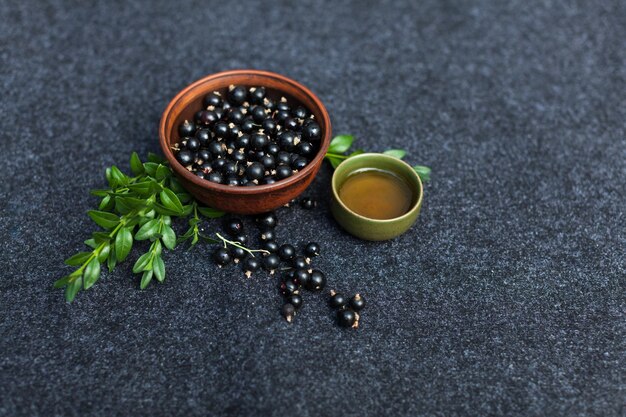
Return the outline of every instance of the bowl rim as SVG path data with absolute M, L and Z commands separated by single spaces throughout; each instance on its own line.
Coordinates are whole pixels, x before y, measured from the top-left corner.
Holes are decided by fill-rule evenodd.
M 211 74 L 195 81 L 179 91 L 169 103 L 162 114 L 159 126 L 159 142 L 165 156 L 175 173 L 199 187 L 231 194 L 242 195 L 253 195 L 262 194 L 284 188 L 296 183 L 306 177 L 321 164 L 330 144 L 330 138 L 332 130 L 329 114 L 319 98 L 310 90 L 299 82 L 285 76 L 269 71 L 249 69 L 236 69 Z M 251 75 L 275 79 L 288 84 L 299 90 L 311 99 L 320 112 L 326 128 L 321 140 L 321 146 L 317 154 L 307 165 L 304 169 L 300 170 L 296 174 L 272 184 L 260 184 L 253 187 L 237 186 L 231 186 L 223 184 L 217 184 L 198 177 L 189 171 L 177 161 L 166 139 L 166 123 L 171 115 L 173 107 L 186 95 L 208 81 L 242 75 Z
M 342 162 L 334 171 L 331 181 L 331 185 L 333 196 L 339 205 L 351 215 L 359 219 L 378 224 L 388 224 L 404 220 L 410 218 L 421 206 L 424 192 L 423 188 L 423 184 L 417 172 L 406 162 L 398 158 L 381 153 L 376 153 L 373 152 L 356 155 Z M 406 213 L 400 216 L 389 219 L 376 219 L 364 216 L 357 213 L 345 205 L 339 196 L 338 189 L 338 173 L 342 173 L 342 164 L 344 171 L 349 169 L 344 164 L 356 161 L 360 159 L 373 157 L 380 159 L 386 159 L 401 166 L 411 172 L 411 176 L 417 179 L 419 186 L 419 195 L 415 202 Z M 371 169 L 380 169 L 373 165 Z

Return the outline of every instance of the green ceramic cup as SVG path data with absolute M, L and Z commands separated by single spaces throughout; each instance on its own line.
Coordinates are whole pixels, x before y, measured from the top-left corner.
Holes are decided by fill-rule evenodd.
M 332 212 L 337 222 L 349 233 L 364 240 L 377 241 L 392 239 L 404 233 L 415 223 L 420 211 L 423 195 L 423 188 L 420 178 L 411 166 L 399 159 L 388 155 L 377 153 L 366 153 L 349 158 L 340 164 L 336 169 L 332 178 L 332 189 L 333 197 L 331 207 Z M 405 180 L 413 192 L 413 199 L 411 207 L 407 213 L 399 217 L 383 220 L 369 218 L 358 214 L 348 208 L 339 197 L 339 191 L 348 177 L 356 171 L 369 168 L 384 170 L 392 173 Z

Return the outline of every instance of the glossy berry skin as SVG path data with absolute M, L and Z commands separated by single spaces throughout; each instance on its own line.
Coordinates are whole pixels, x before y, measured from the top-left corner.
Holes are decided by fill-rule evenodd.
M 277 252 L 282 261 L 287 261 L 291 259 L 295 256 L 296 252 L 295 247 L 289 244 L 284 244 L 279 247 Z
M 221 171 L 223 167 L 227 162 L 225 159 L 219 158 L 217 159 L 215 159 L 211 164 L 211 168 L 215 171 Z
M 266 95 L 266 91 L 264 87 L 257 87 L 254 91 L 250 91 L 249 95 L 251 103 L 256 104 L 262 104 L 264 99 Z
M 183 165 L 187 166 L 193 163 L 193 153 L 187 150 L 182 150 L 178 152 L 177 157 L 178 161 Z
M 284 128 L 287 129 L 292 130 L 296 130 L 299 125 L 295 119 L 291 117 L 287 117 L 283 122 Z
M 308 266 L 308 264 L 303 256 L 297 256 L 292 259 L 292 267 L 298 269 L 306 269 Z
M 200 146 L 200 141 L 194 137 L 191 137 L 187 139 L 185 147 L 190 151 L 195 152 L 199 150 Z
M 246 161 L 246 157 L 244 153 L 238 151 L 234 151 L 230 156 L 231 159 L 235 162 L 242 164 Z
M 320 246 L 318 243 L 314 242 L 310 242 L 305 246 L 304 251 L 305 255 L 309 257 L 314 257 L 319 255 L 321 250 Z
M 229 133 L 229 127 L 227 123 L 223 122 L 220 122 L 216 123 L 213 129 L 214 134 L 219 138 L 226 138 Z
M 219 142 L 213 141 L 215 142 L 210 142 L 207 146 L 207 150 L 209 150 L 215 157 L 220 156 L 224 154 L 224 150 Z
M 207 129 L 199 129 L 195 134 L 195 138 L 200 142 L 202 146 L 206 146 L 210 141 L 211 139 L 211 135 L 209 130 Z
M 263 267 L 268 271 L 273 271 L 277 269 L 280 265 L 280 258 L 275 254 L 271 254 L 266 256 L 263 258 Z
M 350 306 L 354 311 L 358 312 L 362 310 L 365 306 L 366 303 L 364 298 L 360 294 L 356 294 L 350 301 Z
M 303 303 L 302 295 L 298 294 L 293 294 L 285 298 L 286 302 L 293 305 L 296 310 L 300 309 Z
M 295 308 L 292 304 L 288 303 L 287 303 L 285 304 L 284 304 L 281 310 L 281 313 L 288 323 L 291 323 L 296 313 L 296 309 Z
M 263 178 L 265 170 L 262 164 L 257 162 L 254 162 L 246 168 L 245 173 L 246 177 L 250 180 L 258 180 L 262 178 Z
M 271 135 L 275 134 L 277 130 L 277 126 L 276 122 L 272 119 L 270 118 L 265 118 L 262 123 L 262 127 L 264 130 L 265 134 Z
M 337 319 L 338 323 L 341 327 L 348 328 L 349 328 L 353 326 L 356 320 L 356 315 L 354 311 L 347 309 L 343 309 L 345 310 L 339 310 L 337 314 Z
M 246 255 L 246 251 L 243 249 L 239 247 L 235 246 L 230 246 L 229 251 L 233 259 L 243 259 Z
M 245 246 L 247 244 L 248 240 L 247 236 L 242 234 L 241 235 L 233 237 L 233 240 Z
M 307 286 L 310 285 L 311 278 L 311 274 L 305 269 L 298 269 L 294 271 L 294 275 L 293 278 L 295 282 L 303 286 L 308 289 Z
M 245 133 L 251 133 L 254 129 L 254 121 L 250 118 L 246 118 L 242 123 L 240 129 L 241 127 L 241 131 Z
M 222 247 L 214 251 L 212 256 L 215 263 L 219 266 L 224 266 L 230 263 L 231 261 L 231 256 L 228 250 L 228 249 Z
M 290 152 L 294 149 L 295 145 L 295 140 L 296 136 L 294 132 L 288 131 L 284 131 L 279 134 L 277 142 L 280 148 L 284 151 Z
M 300 142 L 296 147 L 296 152 L 300 155 L 304 157 L 311 157 L 315 154 L 314 148 L 311 143 L 307 142 Z
M 311 210 L 315 208 L 317 203 L 316 202 L 316 201 L 310 198 L 306 197 L 302 199 L 300 203 L 301 207 L 307 210 Z
M 260 269 L 262 264 L 260 260 L 254 257 L 249 257 L 244 260 L 243 264 L 243 268 L 245 272 L 254 272 Z
M 270 170 L 274 168 L 275 166 L 275 161 L 274 157 L 268 154 L 267 154 L 262 157 L 261 156 L 260 163 L 262 164 L 266 170 Z
M 294 170 L 299 170 L 297 171 L 304 169 L 308 163 L 307 159 L 302 157 L 298 157 L 300 158 L 296 158 L 291 164 L 291 168 Z
M 218 184 L 223 182 L 223 178 L 221 174 L 217 172 L 212 172 L 208 175 L 207 179 L 210 181 Z
M 332 295 L 329 301 L 329 305 L 333 308 L 337 309 L 342 308 L 348 303 L 348 301 L 344 295 L 340 293 L 334 293 L 336 294 Z
M 288 296 L 298 292 L 300 286 L 291 279 L 287 279 L 281 284 L 280 288 L 283 295 Z
M 289 112 L 290 110 L 290 106 L 286 103 L 288 102 L 280 101 L 277 104 L 277 110 L 281 111 L 285 111 Z
M 229 110 L 226 114 L 227 120 L 230 122 L 237 124 L 241 124 L 243 121 L 245 117 L 242 111 L 238 108 L 234 108 Z
M 275 118 L 278 122 L 282 124 L 287 119 L 291 116 L 290 115 L 288 111 L 278 109 L 280 110 L 276 113 Z
M 324 274 L 318 270 L 313 270 L 310 275 L 310 279 L 309 284 L 306 288 L 311 291 L 319 291 L 323 289 L 326 283 L 326 279 Z
M 266 117 L 265 108 L 261 106 L 258 105 L 251 108 L 250 112 L 252 116 L 255 123 L 257 124 L 261 124 Z
M 245 88 L 241 86 L 238 86 L 228 92 L 228 99 L 231 104 L 237 106 L 239 106 L 245 102 L 247 98 L 247 92 Z
M 260 235 L 260 238 L 262 241 L 273 240 L 275 236 L 274 231 L 270 229 L 266 230 Z
M 184 137 L 191 136 L 195 133 L 195 128 L 196 130 L 194 123 L 186 120 L 184 122 L 179 125 L 178 130 L 180 137 Z
M 276 183 L 276 179 L 268 176 L 269 177 L 262 178 L 264 179 L 260 182 L 265 185 L 272 184 Z
M 261 248 L 262 249 L 267 251 L 271 253 L 275 253 L 278 251 L 279 247 L 277 243 L 273 240 L 267 240 L 262 243 Z
M 252 148 L 258 151 L 261 151 L 268 144 L 268 140 L 266 135 L 257 133 L 256 134 L 252 134 L 250 137 L 250 144 Z
M 238 170 L 237 167 L 236 163 L 235 163 L 231 161 L 227 161 L 222 167 L 221 169 L 222 173 L 226 176 L 231 176 L 236 175 Z
M 218 95 L 214 93 L 209 93 L 204 97 L 203 102 L 204 107 L 212 106 L 216 107 L 221 106 L 222 102 L 222 98 Z
M 235 144 L 238 149 L 247 149 L 250 145 L 250 137 L 248 134 L 244 134 L 240 136 L 238 136 L 235 140 Z
M 291 162 L 291 155 L 289 152 L 281 151 L 276 155 L 276 161 L 278 164 L 289 165 Z
M 274 156 L 276 156 L 280 150 L 279 146 L 277 144 L 273 143 L 269 143 L 265 148 L 265 150 L 266 154 Z
M 279 181 L 280 180 L 287 178 L 291 176 L 293 172 L 290 166 L 284 165 L 279 165 L 276 169 L 276 177 Z
M 272 212 L 268 212 L 270 213 L 265 213 L 260 215 L 256 218 L 256 222 L 259 227 L 265 230 L 267 229 L 271 229 L 275 228 L 278 222 L 276 215 Z
M 319 141 L 321 137 L 321 129 L 319 125 L 315 122 L 311 122 L 302 127 L 302 136 L 303 140 L 311 142 Z
M 243 222 L 240 218 L 232 217 L 225 220 L 223 226 L 226 233 L 231 236 L 236 236 L 241 235 L 244 231 L 244 226 Z
M 197 159 L 196 163 L 202 165 L 207 162 L 212 160 L 212 154 L 206 149 L 200 149 L 197 154 Z
M 299 106 L 295 108 L 294 108 L 291 113 L 293 117 L 299 118 L 302 119 L 306 118 L 308 116 L 308 112 L 304 107 L 300 106 Z

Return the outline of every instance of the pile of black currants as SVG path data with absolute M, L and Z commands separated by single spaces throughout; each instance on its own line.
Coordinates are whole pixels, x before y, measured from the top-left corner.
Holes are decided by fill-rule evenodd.
M 278 221 L 275 212 L 255 216 L 254 221 L 258 231 L 258 240 L 260 248 L 252 250 L 247 248 L 249 241 L 243 219 L 236 217 L 229 217 L 224 221 L 223 228 L 230 240 L 225 240 L 226 246 L 217 248 L 213 253 L 213 260 L 220 267 L 224 267 L 232 263 L 240 264 L 246 277 L 250 277 L 254 274 L 263 270 L 272 275 L 280 276 L 279 291 L 283 298 L 283 304 L 281 312 L 287 322 L 292 323 L 297 313 L 303 305 L 303 294 L 305 290 L 315 293 L 323 290 L 327 282 L 325 274 L 312 266 L 312 259 L 318 256 L 322 250 L 317 242 L 309 242 L 303 246 L 300 254 L 294 245 L 289 243 L 278 245 L 276 238 L 276 228 Z M 352 320 L 348 317 L 339 319 L 339 324 L 344 327 L 358 327 L 358 313 L 364 304 L 364 300 L 358 294 L 351 300 L 340 306 L 345 315 L 353 314 Z M 305 198 L 300 201 L 301 208 L 309 209 L 315 206 L 316 202 L 309 198 Z M 363 304 L 359 307 L 359 300 L 363 300 Z
M 261 184 L 271 184 L 289 177 L 306 167 L 320 149 L 321 129 L 314 116 L 308 109 L 283 97 L 276 101 L 272 100 L 264 87 L 248 87 L 231 85 L 227 91 L 214 91 L 203 98 L 203 107 L 197 111 L 193 121 L 186 120 L 178 126 L 180 141 L 172 148 L 178 161 L 197 176 L 212 182 L 234 186 L 253 186 Z
M 331 290 L 330 295 L 329 305 L 333 308 L 337 310 L 337 322 L 342 327 L 347 327 L 358 328 L 360 316 L 359 312 L 365 307 L 365 298 L 358 293 L 349 299 L 342 294 Z

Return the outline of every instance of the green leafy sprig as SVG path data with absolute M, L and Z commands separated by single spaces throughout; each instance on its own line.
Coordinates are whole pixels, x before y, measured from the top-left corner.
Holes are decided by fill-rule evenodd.
M 177 181 L 166 161 L 155 155 L 150 154 L 147 162 L 142 163 L 137 154 L 133 153 L 130 160 L 131 169 L 134 176 L 125 175 L 115 166 L 107 168 L 106 173 L 109 189 L 92 190 L 92 194 L 101 198 L 98 210 L 92 210 L 88 212 L 89 217 L 104 230 L 95 232 L 84 243 L 93 250 L 78 253 L 64 261 L 68 265 L 78 267 L 72 273 L 56 281 L 54 285 L 58 288 L 65 288 L 66 300 L 72 301 L 79 290 L 87 290 L 97 282 L 101 274 L 102 264 L 106 263 L 110 272 L 128 257 L 135 241 L 151 241 L 149 250 L 138 258 L 133 267 L 133 272 L 141 275 L 140 287 L 144 290 L 155 277 L 161 283 L 165 278 L 165 264 L 162 257 L 163 248 L 170 250 L 174 249 L 178 243 L 191 239 L 191 246 L 195 245 L 200 238 L 207 238 L 199 232 L 200 215 L 209 218 L 221 217 L 225 213 L 212 209 L 199 206 Z M 190 217 L 188 231 L 178 239 L 171 225 L 173 217 Z
M 330 163 L 334 169 L 343 161 L 351 157 L 364 153 L 363 149 L 357 149 L 347 154 L 354 142 L 354 137 L 351 135 L 338 135 L 332 139 L 325 157 Z M 431 169 L 428 166 L 416 165 L 412 167 L 424 183 L 430 180 Z M 402 159 L 406 156 L 407 152 L 400 149 L 390 149 L 383 152 L 383 153 L 397 158 Z

